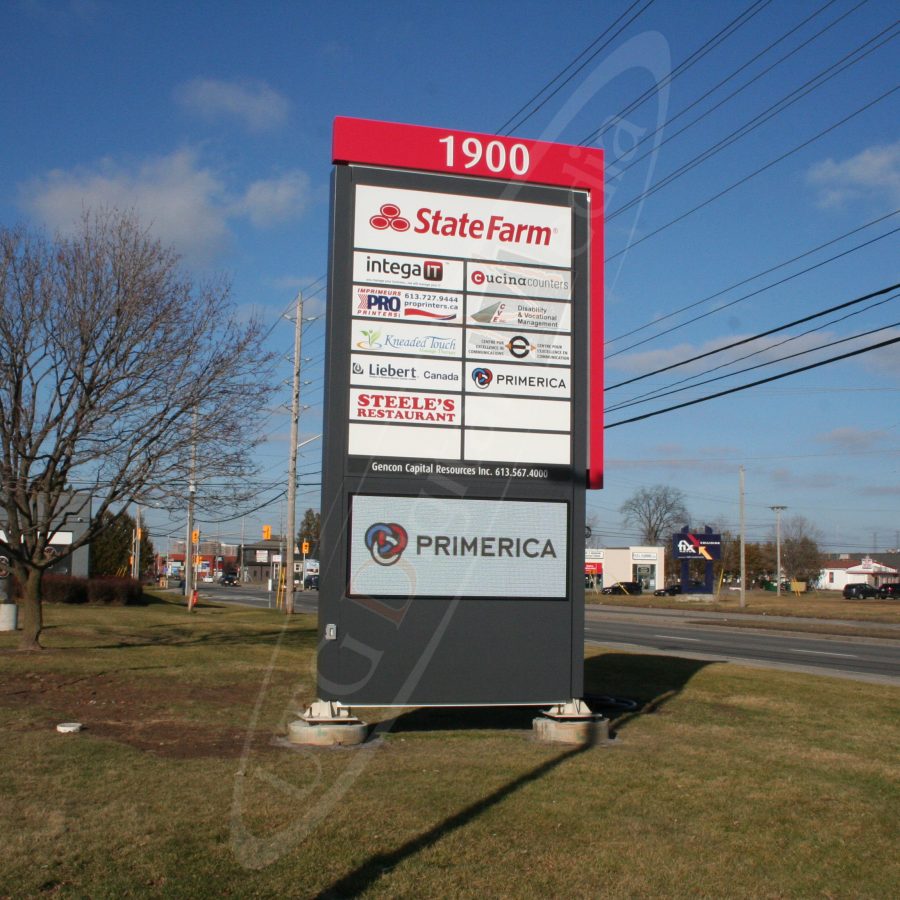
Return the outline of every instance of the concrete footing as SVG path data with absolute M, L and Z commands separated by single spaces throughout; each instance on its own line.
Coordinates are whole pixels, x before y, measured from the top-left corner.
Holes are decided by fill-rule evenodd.
M 561 704 L 544 711 L 543 715 L 533 720 L 533 732 L 536 739 L 543 742 L 577 745 L 591 745 L 609 742 L 609 720 L 602 715 L 593 713 L 582 700 L 574 699 L 565 704 Z
M 351 746 L 360 744 L 365 741 L 369 727 L 352 714 L 351 709 L 328 701 L 316 701 L 308 707 L 301 717 L 288 725 L 288 739 L 291 743 L 318 746 Z

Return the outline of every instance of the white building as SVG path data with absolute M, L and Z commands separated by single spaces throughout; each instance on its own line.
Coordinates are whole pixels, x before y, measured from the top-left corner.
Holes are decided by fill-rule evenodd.
M 607 587 L 617 582 L 641 582 L 643 590 L 651 592 L 657 588 L 665 586 L 665 552 L 663 547 L 634 546 L 630 547 L 594 549 L 589 547 L 585 551 L 585 574 L 594 577 L 596 587 Z
M 823 569 L 819 578 L 819 588 L 825 590 L 842 591 L 847 584 L 858 583 L 865 583 L 877 588 L 886 583 L 896 582 L 898 578 L 898 570 L 878 562 L 867 556 L 860 561 L 849 559 L 831 560 Z

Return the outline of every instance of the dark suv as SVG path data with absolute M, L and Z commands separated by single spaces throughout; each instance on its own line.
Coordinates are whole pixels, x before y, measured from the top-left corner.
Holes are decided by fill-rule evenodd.
M 238 584 L 238 577 L 234 574 L 226 574 L 220 579 L 220 584 L 226 586 L 234 586 Z
M 900 583 L 889 583 L 881 586 L 879 590 L 879 595 L 881 599 L 896 599 L 900 598 Z
M 866 583 L 852 583 L 846 585 L 843 590 L 843 597 L 846 599 L 868 599 L 878 597 L 879 593 L 878 589 Z
M 639 595 L 643 592 L 641 583 L 635 582 L 618 582 L 601 590 L 601 594 L 612 595 Z

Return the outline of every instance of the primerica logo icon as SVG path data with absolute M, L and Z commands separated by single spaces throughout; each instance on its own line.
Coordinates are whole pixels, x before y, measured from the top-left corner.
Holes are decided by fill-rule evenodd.
M 448 214 L 439 209 L 421 207 L 415 214 L 416 225 L 413 230 L 418 234 L 431 234 L 435 236 L 493 241 L 501 243 L 549 246 L 555 229 L 545 225 L 510 221 L 500 214 L 495 214 L 483 219 L 465 212 L 458 216 Z M 369 222 L 372 228 L 381 231 L 390 230 L 405 233 L 410 227 L 410 221 L 402 216 L 400 207 L 392 202 L 381 205 L 379 213 L 370 217 Z
M 483 367 L 478 367 L 473 370 L 471 374 L 472 380 L 478 388 L 484 390 L 488 388 L 493 380 L 493 373 L 490 369 Z
M 391 566 L 397 562 L 408 545 L 408 535 L 406 531 L 401 525 L 394 523 L 375 523 L 368 528 L 365 534 L 365 544 L 375 562 L 383 566 Z

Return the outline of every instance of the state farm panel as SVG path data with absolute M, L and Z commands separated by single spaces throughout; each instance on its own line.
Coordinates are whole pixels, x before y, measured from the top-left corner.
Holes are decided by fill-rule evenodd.
M 353 255 L 353 282 L 368 283 L 392 286 L 403 286 L 413 288 L 443 289 L 449 291 L 462 291 L 464 284 L 463 262 L 458 260 L 436 259 L 421 256 L 392 254 L 361 251 L 356 251 Z
M 572 261 L 571 209 L 567 207 L 357 184 L 354 235 L 354 247 L 508 262 L 534 263 L 570 269 Z
M 461 459 L 461 428 L 426 428 L 419 425 L 391 425 L 371 423 L 351 423 L 349 427 L 348 452 L 351 456 L 386 458 L 392 457 L 434 460 L 438 459 L 457 460 Z
M 404 388 L 460 391 L 462 383 L 461 371 L 462 363 L 457 361 L 416 357 L 384 359 L 361 353 L 351 354 L 350 369 L 350 384 L 363 386 L 368 385 L 395 388 Z
M 466 290 L 471 293 L 494 295 L 518 296 L 566 301 L 571 300 L 571 273 L 566 270 L 470 262 L 467 267 L 466 280 Z
M 466 363 L 465 386 L 466 393 L 536 397 L 548 397 L 562 399 L 571 398 L 571 369 L 497 364 Z
M 554 332 L 571 332 L 571 305 L 567 303 L 537 300 L 517 300 L 509 299 L 499 300 L 489 297 L 469 296 L 466 302 L 466 322 L 470 324 Z
M 529 429 L 544 431 L 555 431 L 569 433 L 571 426 L 571 404 L 565 400 L 518 399 L 480 396 L 467 396 L 465 408 L 465 426 L 470 427 Z
M 358 317 L 433 322 L 460 323 L 462 319 L 463 302 L 461 294 L 411 289 L 354 285 L 353 316 Z
M 465 355 L 467 359 L 479 359 L 512 362 L 532 362 L 564 365 L 568 366 L 571 362 L 571 338 L 567 335 L 555 334 L 523 333 L 511 331 L 476 329 L 469 327 L 466 332 L 466 342 Z
M 372 596 L 432 597 L 563 598 L 567 597 L 568 508 L 566 503 L 356 495 L 351 500 L 350 557 L 350 594 Z
M 421 394 L 412 392 L 363 389 L 351 389 L 350 398 L 349 417 L 351 421 L 373 421 L 382 423 L 393 422 L 404 424 L 446 425 L 453 426 L 460 424 L 460 395 L 427 393 Z
M 373 353 L 388 353 L 453 358 L 462 356 L 462 329 L 458 327 L 437 325 L 433 326 L 406 323 L 380 322 L 364 322 L 353 319 L 351 327 L 351 350 Z

